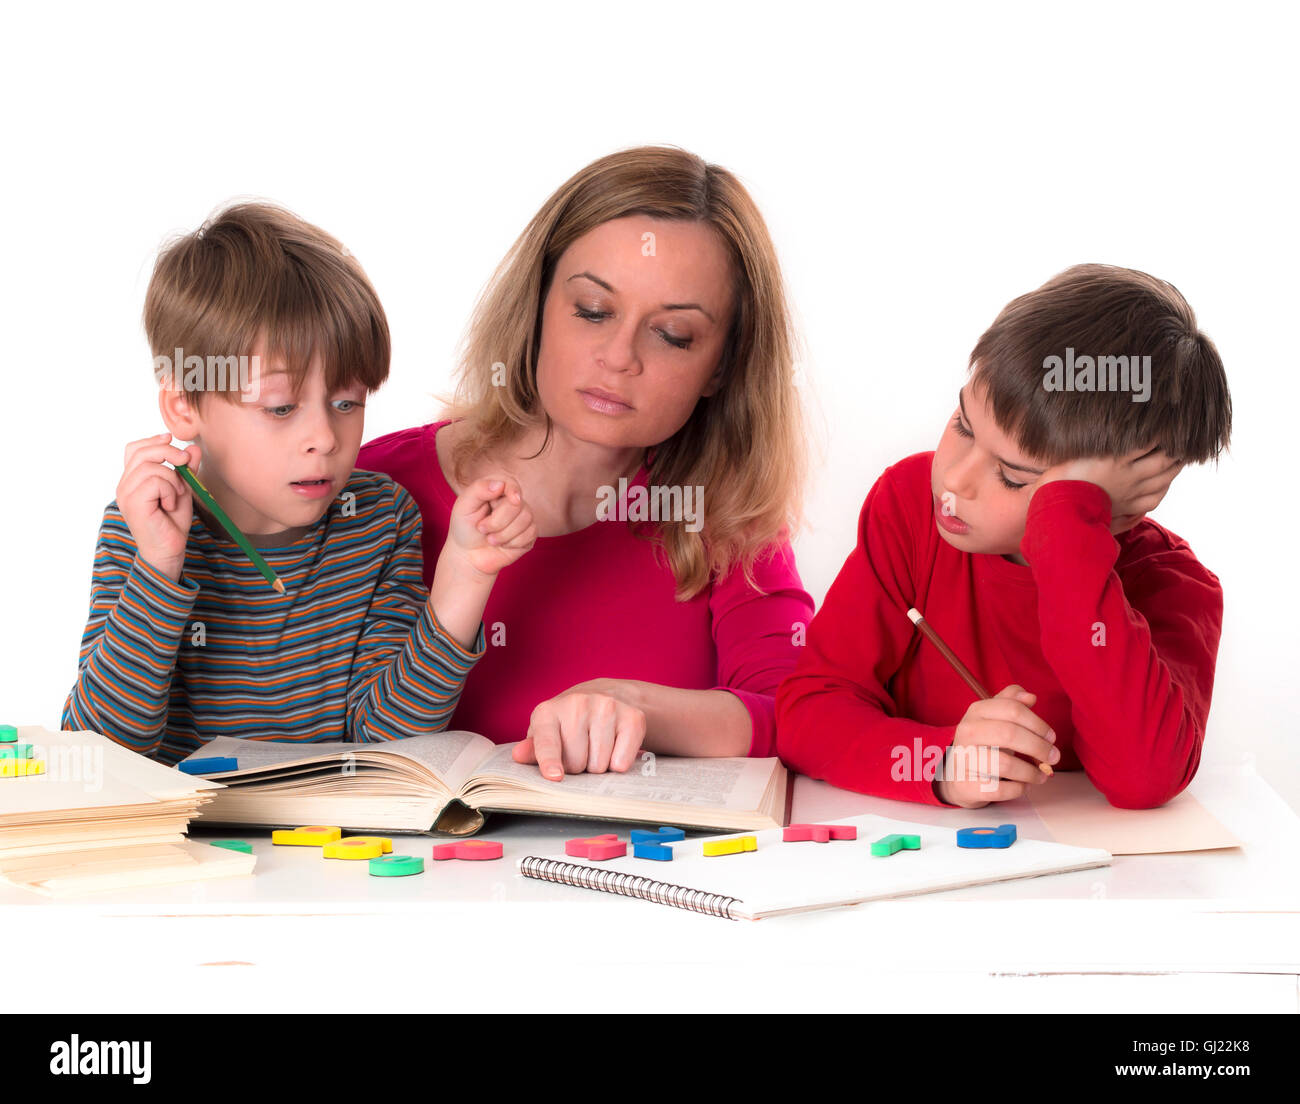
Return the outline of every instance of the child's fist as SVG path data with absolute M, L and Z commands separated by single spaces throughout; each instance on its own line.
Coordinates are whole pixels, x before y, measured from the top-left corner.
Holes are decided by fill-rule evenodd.
M 1045 782 L 1048 776 L 1038 768 L 1037 763 L 1058 763 L 1060 754 L 1054 746 L 1055 736 L 1047 722 L 1031 711 L 1037 696 L 1015 684 L 1002 689 L 995 697 L 974 702 L 957 725 L 953 743 L 945 757 L 944 779 L 935 781 L 935 793 L 945 802 L 967 808 L 1018 798 L 1031 786 Z
M 469 485 L 457 499 L 451 513 L 447 544 L 462 559 L 483 574 L 494 575 L 526 553 L 535 543 L 537 533 L 531 512 L 524 502 L 519 484 L 511 476 L 482 478 Z
M 124 452 L 124 471 L 116 490 L 116 502 L 136 542 L 137 556 L 174 581 L 179 581 L 183 566 L 193 509 L 191 492 L 180 476 L 162 462 L 196 467 L 200 459 L 200 446 L 190 445 L 184 450 L 171 446 L 171 433 L 162 434 L 129 443 Z

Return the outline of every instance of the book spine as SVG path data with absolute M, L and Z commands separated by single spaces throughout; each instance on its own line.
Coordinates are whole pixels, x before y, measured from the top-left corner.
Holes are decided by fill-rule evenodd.
M 732 905 L 740 903 L 739 899 L 687 888 L 624 872 L 589 867 L 560 860 L 528 856 L 520 861 L 519 869 L 524 876 L 557 883 L 633 897 L 694 912 L 735 920 L 740 918 L 731 914 Z

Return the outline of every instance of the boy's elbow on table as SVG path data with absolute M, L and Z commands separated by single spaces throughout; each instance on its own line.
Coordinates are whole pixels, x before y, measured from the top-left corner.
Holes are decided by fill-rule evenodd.
M 1150 778 L 1143 780 L 1129 779 L 1111 782 L 1089 774 L 1090 779 L 1111 806 L 1118 809 L 1147 810 L 1161 807 L 1182 793 L 1191 780 L 1191 775 L 1184 781 L 1178 781 L 1171 778 Z

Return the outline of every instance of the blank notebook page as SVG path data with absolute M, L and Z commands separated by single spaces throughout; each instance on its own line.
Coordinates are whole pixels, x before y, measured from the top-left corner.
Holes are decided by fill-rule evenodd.
M 634 876 L 737 899 L 728 910 L 733 918 L 757 919 L 766 916 L 970 886 L 1005 880 L 1090 868 L 1109 864 L 1112 855 L 1103 850 L 1021 839 L 1006 849 L 969 849 L 957 847 L 955 829 L 897 821 L 877 816 L 862 816 L 827 822 L 858 827 L 858 840 L 784 843 L 781 829 L 707 837 L 714 840 L 754 834 L 758 851 L 709 858 L 702 855 L 703 836 L 671 844 L 675 856 L 669 863 L 635 858 L 629 843 L 627 857 L 599 862 L 560 855 L 537 856 L 584 868 Z M 920 851 L 901 850 L 886 858 L 871 855 L 871 842 L 893 833 L 921 836 Z M 999 821 L 972 816 L 970 826 L 995 827 Z

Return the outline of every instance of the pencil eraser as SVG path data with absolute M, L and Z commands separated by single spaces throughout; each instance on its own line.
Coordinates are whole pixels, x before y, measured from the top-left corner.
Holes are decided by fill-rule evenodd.
M 675 842 L 684 840 L 685 834 L 683 830 L 673 827 L 661 827 L 655 830 L 633 829 L 630 834 L 631 841 L 634 845 L 638 843 L 652 843 L 661 844 Z
M 238 770 L 238 760 L 234 757 L 207 757 L 209 758 L 191 759 L 176 764 L 182 772 L 193 775 L 211 774 Z
M 673 853 L 671 845 L 648 842 L 634 842 L 633 847 L 633 853 L 635 858 L 649 859 L 657 861 L 672 861 Z
M 626 855 L 627 845 L 614 834 L 605 834 L 595 837 L 569 839 L 565 845 L 565 852 L 568 856 L 585 858 L 593 860 L 604 860 Z
M 329 859 L 358 860 L 366 860 L 383 857 L 382 843 L 378 839 L 359 837 L 350 837 L 325 843 L 322 849 L 323 857 Z
M 272 831 L 272 843 L 278 845 L 309 846 L 322 846 L 327 843 L 341 839 L 341 830 L 335 826 L 310 825 L 292 829 L 276 830 Z
M 369 861 L 369 875 L 384 877 L 401 877 L 424 873 L 424 861 L 422 857 L 409 855 L 389 855 L 378 858 L 374 858 Z
M 753 852 L 757 850 L 756 836 L 750 835 L 718 840 L 704 841 L 702 847 L 702 854 L 707 857 L 712 857 Z
M 499 859 L 503 857 L 503 846 L 500 842 L 483 840 L 468 840 L 445 844 L 435 845 L 432 851 L 432 859 L 439 861 L 457 859 L 475 861 Z
M 208 841 L 211 845 L 225 849 L 245 853 L 252 854 L 253 850 L 251 842 L 243 840 L 229 839 L 223 839 L 221 840 L 212 840 Z
M 783 842 L 803 842 L 810 841 L 822 843 L 832 840 L 857 840 L 857 827 L 850 825 L 808 824 L 794 824 L 785 828 L 783 834 Z
M 1006 849 L 1016 842 L 1017 834 L 1016 824 L 1003 824 L 996 828 L 982 827 L 975 827 L 958 830 L 956 836 L 957 846 L 963 848 L 986 849 Z

